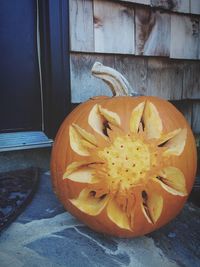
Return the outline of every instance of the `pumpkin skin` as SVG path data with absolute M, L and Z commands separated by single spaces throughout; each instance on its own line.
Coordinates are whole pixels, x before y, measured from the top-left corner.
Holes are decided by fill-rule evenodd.
M 132 237 L 146 234 L 159 228 L 167 223 L 180 212 L 192 188 L 196 171 L 196 165 L 197 159 L 195 141 L 189 125 L 181 113 L 170 103 L 157 97 L 143 96 L 136 97 L 126 96 L 117 96 L 115 97 L 98 97 L 91 99 L 75 108 L 64 121 L 58 132 L 53 146 L 51 164 L 52 181 L 54 190 L 61 202 L 68 211 L 95 231 L 120 237 Z

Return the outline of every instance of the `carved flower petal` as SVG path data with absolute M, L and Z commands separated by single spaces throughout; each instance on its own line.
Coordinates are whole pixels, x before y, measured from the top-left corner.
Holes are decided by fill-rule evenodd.
M 181 130 L 163 145 L 161 146 L 168 148 L 164 153 L 165 156 L 173 155 L 180 156 L 183 151 L 185 146 L 187 135 L 187 129 L 181 129 Z
M 68 179 L 76 182 L 94 184 L 92 183 L 96 183 L 100 180 L 99 179 L 95 177 L 95 170 L 91 168 L 89 164 L 85 162 L 74 162 L 69 165 L 68 166 L 63 176 L 63 179 Z
M 130 120 L 130 131 L 133 133 L 137 133 L 139 129 L 140 122 L 141 122 L 144 109 L 145 105 L 145 102 L 142 102 L 133 109 Z
M 63 178 L 64 179 L 68 177 L 64 177 L 64 176 L 68 176 L 69 175 L 83 166 L 86 166 L 88 163 L 85 161 L 81 161 L 77 162 L 73 162 L 67 166 L 65 173 L 64 172 Z
M 73 150 L 78 154 L 82 156 L 89 156 L 90 154 L 88 147 L 89 148 L 93 148 L 97 147 L 91 142 L 88 142 L 88 139 L 92 136 L 89 132 L 88 134 L 84 129 L 82 129 L 78 126 L 79 127 L 73 125 L 69 127 L 70 145 Z M 85 137 L 86 135 L 87 137 L 87 138 Z M 81 129 L 81 131 L 79 130 Z
M 166 167 L 160 172 L 158 176 L 156 176 L 156 181 L 168 192 L 174 195 L 184 196 L 188 195 L 187 194 L 185 179 L 184 175 L 178 168 L 172 167 Z
M 94 105 L 94 106 L 90 112 L 88 119 L 88 122 L 91 127 L 98 133 L 104 137 L 105 137 L 104 130 L 104 125 L 105 121 L 104 117 L 100 114 L 98 104 Z
M 141 205 L 142 209 L 143 212 L 148 222 L 153 224 L 156 223 L 160 216 L 163 208 L 163 200 L 162 196 L 158 195 L 157 193 L 148 191 L 149 192 L 143 191 L 142 192 L 142 199 L 143 201 Z
M 150 103 L 152 102 L 147 101 L 145 107 L 143 115 L 144 129 L 146 134 L 149 139 L 156 138 L 156 139 L 160 138 L 162 131 L 163 128 L 161 119 L 157 109 L 154 104 Z
M 94 149 L 95 147 L 93 144 L 83 139 L 81 141 L 80 139 L 80 144 L 86 149 Z
M 167 142 L 174 137 L 179 133 L 180 133 L 181 129 L 180 127 L 179 129 L 177 129 L 173 131 L 166 134 L 163 134 L 159 140 L 158 143 L 159 146 L 164 146 L 166 143 Z
M 117 113 L 115 113 L 106 109 L 102 108 L 99 104 L 94 105 L 94 106 L 90 112 L 88 119 L 88 122 L 91 127 L 98 133 L 102 136 L 107 139 L 107 128 L 109 128 L 109 123 L 116 126 L 120 125 L 120 118 Z
M 88 189 L 83 189 L 80 193 L 77 199 L 71 199 L 70 202 L 80 210 L 85 213 L 92 216 L 95 216 L 101 213 L 101 212 L 105 207 L 107 204 L 109 200 L 109 195 L 103 195 L 100 197 L 95 197 L 96 193 L 95 191 L 92 191 Z
M 75 128 L 84 139 L 94 145 L 97 145 L 97 142 L 95 136 L 88 132 L 87 131 L 76 124 L 72 123 L 74 124 L 72 124 L 74 128 Z
M 107 214 L 110 220 L 114 223 L 120 228 L 132 231 L 131 229 L 129 220 L 126 212 L 121 209 L 117 204 L 115 200 L 116 199 L 111 199 L 113 200 L 110 200 L 107 206 Z
M 119 115 L 116 113 L 108 110 L 104 108 L 102 108 L 99 104 L 99 111 L 102 116 L 110 123 L 116 126 L 120 126 L 121 122 Z

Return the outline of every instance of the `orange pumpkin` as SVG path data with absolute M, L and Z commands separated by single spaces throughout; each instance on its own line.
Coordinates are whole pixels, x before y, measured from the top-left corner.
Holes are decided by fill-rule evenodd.
M 112 90 L 117 96 L 111 97 L 96 97 L 78 106 L 64 121 L 57 134 L 53 148 L 51 166 L 53 186 L 58 197 L 68 211 L 94 230 L 104 233 L 122 237 L 130 237 L 142 235 L 157 229 L 167 223 L 179 213 L 185 202 L 192 188 L 196 171 L 196 150 L 195 141 L 191 129 L 182 114 L 170 103 L 157 97 L 143 96 L 133 97 L 127 95 L 129 85 L 123 76 L 112 69 L 96 63 L 93 68 L 93 74 L 101 78 L 109 84 Z

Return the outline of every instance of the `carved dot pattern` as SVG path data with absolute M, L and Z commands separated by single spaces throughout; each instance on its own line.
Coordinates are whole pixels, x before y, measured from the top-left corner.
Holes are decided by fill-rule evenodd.
M 88 215 L 96 216 L 106 209 L 108 218 L 118 227 L 129 231 L 134 231 L 134 215 L 136 203 L 140 206 L 141 211 L 147 223 L 154 225 L 159 219 L 163 211 L 163 204 L 164 200 L 161 194 L 153 190 L 152 184 L 154 183 L 169 194 L 182 197 L 187 195 L 185 180 L 183 173 L 177 168 L 170 165 L 170 156 L 180 156 L 183 151 L 187 134 L 187 129 L 178 129 L 164 135 L 163 132 L 162 122 L 157 109 L 150 101 L 139 103 L 133 110 L 130 120 L 130 132 L 123 132 L 120 128 L 120 118 L 118 114 L 96 105 L 92 108 L 88 118 L 88 122 L 90 126 L 104 141 L 104 145 L 98 145 L 95 140 L 95 136 L 75 124 L 71 125 L 69 132 L 70 142 L 71 149 L 85 160 L 81 162 L 71 162 L 67 167 L 62 179 L 70 180 L 84 184 L 84 188 L 80 193 L 78 197 L 69 200 L 75 207 Z M 88 155 L 90 160 L 94 156 L 95 162 L 87 161 Z

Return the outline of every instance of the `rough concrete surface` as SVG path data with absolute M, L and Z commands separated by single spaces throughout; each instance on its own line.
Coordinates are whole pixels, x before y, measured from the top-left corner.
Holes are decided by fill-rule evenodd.
M 30 167 L 36 167 L 40 168 L 44 170 L 48 170 L 49 169 L 49 165 L 51 152 L 51 148 L 42 148 L 40 149 L 36 149 L 20 150 L 16 151 L 0 152 L 0 172 L 4 172 L 11 171 L 17 169 L 22 169 Z
M 26 209 L 9 228 L 2 232 L 0 236 L 0 267 L 27 267 L 66 267 L 99 267 L 104 266 L 109 267 L 118 266 L 141 267 L 153 267 L 200 266 L 200 253 L 199 248 L 200 230 L 200 209 L 191 204 L 187 204 L 180 216 L 165 227 L 149 235 L 131 239 L 116 238 L 102 235 L 91 230 L 65 211 L 52 192 L 50 178 L 50 173 L 47 172 L 41 176 L 39 189 L 30 205 Z M 185 223 L 185 218 L 191 218 Z M 194 229 L 191 228 L 194 223 Z M 187 244 L 183 242 L 189 241 Z

